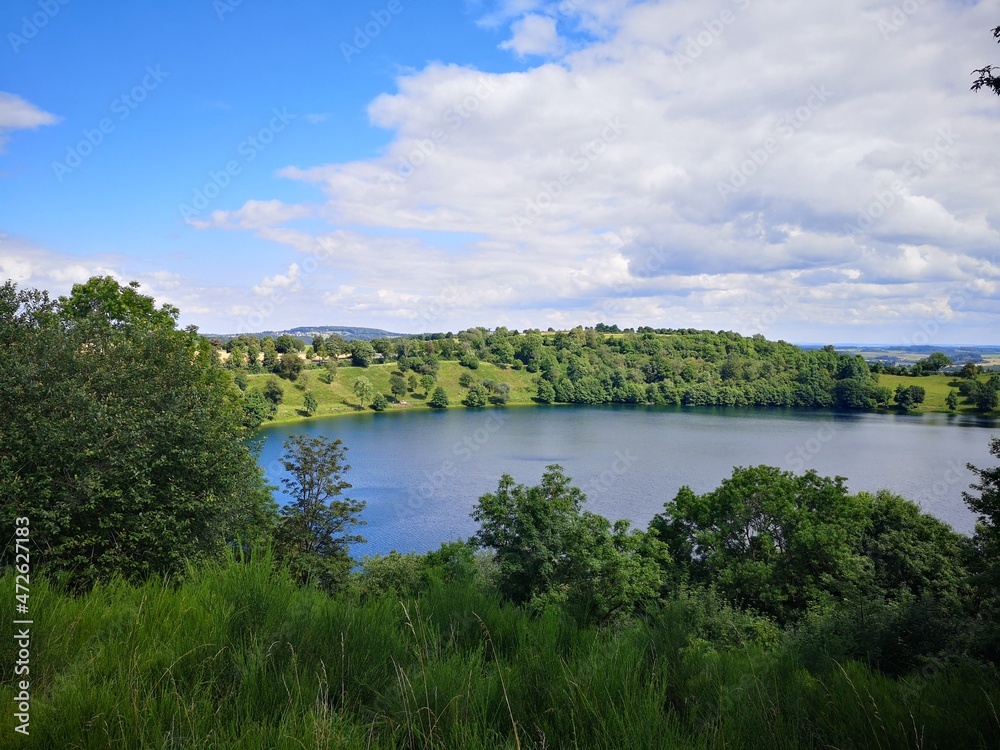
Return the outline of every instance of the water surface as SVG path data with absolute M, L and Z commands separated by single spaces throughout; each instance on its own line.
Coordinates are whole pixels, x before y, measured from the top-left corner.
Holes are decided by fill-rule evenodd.
M 588 497 L 586 508 L 612 519 L 627 518 L 643 528 L 683 484 L 700 493 L 713 489 L 737 466 L 765 464 L 799 472 L 811 468 L 824 475 L 846 477 L 851 491 L 890 489 L 914 501 L 965 534 L 971 532 L 975 521 L 960 497 L 974 477 L 965 467 L 969 462 L 981 467 L 995 465 L 988 449 L 991 435 L 1000 435 L 997 422 L 956 415 L 935 414 L 920 416 L 793 410 L 619 406 L 567 406 L 561 405 L 478 410 L 462 409 L 361 414 L 264 427 L 261 460 L 271 484 L 280 484 L 282 443 L 289 434 L 302 433 L 340 438 L 347 447 L 349 496 L 367 501 L 362 532 L 369 542 L 354 549 L 355 554 L 385 553 L 391 550 L 424 552 L 438 547 L 441 542 L 470 536 L 476 530 L 469 514 L 478 496 L 495 490 L 503 472 L 526 484 L 537 484 L 547 464 L 559 464 Z

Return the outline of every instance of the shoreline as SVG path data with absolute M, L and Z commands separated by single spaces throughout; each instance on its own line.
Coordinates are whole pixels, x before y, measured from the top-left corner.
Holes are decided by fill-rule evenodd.
M 296 415 L 285 418 L 266 421 L 256 429 L 260 431 L 272 426 L 285 426 L 318 420 L 369 415 L 394 414 L 421 412 L 441 412 L 460 409 L 485 413 L 492 410 L 507 409 L 564 407 L 620 407 L 645 408 L 656 407 L 700 411 L 720 409 L 737 409 L 749 411 L 771 411 L 780 410 L 789 412 L 820 413 L 835 415 L 866 415 L 925 417 L 935 415 L 976 420 L 982 422 L 984 427 L 1000 427 L 1000 411 L 982 413 L 971 410 L 948 411 L 935 409 L 900 411 L 893 409 L 880 409 L 868 411 L 839 411 L 814 407 L 742 406 L 715 406 L 628 404 L 612 402 L 599 404 L 518 402 L 503 405 L 471 408 L 461 404 L 455 404 L 442 408 L 430 408 L 420 404 L 411 404 L 401 407 L 392 405 L 380 413 L 369 408 L 344 410 L 309 416 Z

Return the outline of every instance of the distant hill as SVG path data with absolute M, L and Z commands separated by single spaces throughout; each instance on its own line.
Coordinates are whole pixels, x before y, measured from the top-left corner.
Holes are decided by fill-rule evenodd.
M 961 365 L 967 362 L 988 366 L 995 365 L 1000 361 L 1000 346 L 987 346 L 911 345 L 911 346 L 838 344 L 834 346 L 838 352 L 862 355 L 870 364 L 880 360 L 883 364 L 902 365 L 910 365 L 934 352 L 940 352 L 951 358 L 956 365 Z M 801 348 L 809 349 L 808 344 Z
M 405 336 L 410 334 L 391 332 L 382 329 L 361 327 L 331 326 L 302 326 L 291 329 L 255 332 L 251 332 L 244 334 L 217 334 L 207 333 L 203 334 L 206 338 L 219 340 L 225 342 L 240 335 L 246 335 L 257 338 L 272 337 L 288 334 L 303 339 L 308 343 L 311 338 L 318 334 L 327 335 L 338 334 L 348 341 L 355 340 L 361 340 L 368 341 L 380 338 L 393 338 Z

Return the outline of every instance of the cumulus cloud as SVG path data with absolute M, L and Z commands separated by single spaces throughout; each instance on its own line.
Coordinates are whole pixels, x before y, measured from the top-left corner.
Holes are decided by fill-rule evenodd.
M 35 129 L 41 126 L 55 124 L 60 119 L 56 116 L 42 110 L 15 94 L 0 91 L 0 154 L 4 153 L 9 137 L 8 133 L 20 129 Z
M 557 53 L 563 48 L 563 43 L 558 34 L 555 19 L 542 15 L 530 14 L 515 22 L 512 27 L 513 36 L 508 40 L 500 44 L 500 48 L 513 51 L 519 56 L 533 55 L 538 56 L 549 56 Z
M 378 96 L 368 110 L 373 125 L 391 130 L 394 138 L 378 156 L 351 162 L 286 168 L 280 176 L 314 185 L 327 200 L 321 208 L 252 201 L 234 212 L 217 212 L 202 226 L 249 230 L 308 255 L 326 240 L 335 248 L 303 284 L 315 287 L 331 311 L 364 310 L 372 320 L 409 319 L 417 329 L 437 330 L 481 323 L 519 326 L 594 323 L 728 328 L 789 338 L 810 330 L 853 340 L 905 338 L 924 314 L 939 314 L 968 331 L 991 331 L 1000 308 L 989 292 L 1000 280 L 996 250 L 1000 243 L 1000 156 L 994 147 L 1000 110 L 993 99 L 970 93 L 964 76 L 993 51 L 988 30 L 995 21 L 985 4 L 925 4 L 900 18 L 891 2 L 846 1 L 835 6 L 790 4 L 777 0 L 730 0 L 608 3 L 507 3 L 489 21 L 513 28 L 507 47 L 517 54 L 556 55 L 556 60 L 506 75 L 439 63 L 400 76 L 396 92 Z M 286 224 L 307 215 L 327 221 L 331 230 L 308 232 Z M 558 54 L 561 26 L 589 33 Z

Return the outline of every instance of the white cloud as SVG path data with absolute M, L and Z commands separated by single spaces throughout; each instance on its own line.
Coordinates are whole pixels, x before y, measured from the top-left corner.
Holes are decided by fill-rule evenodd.
M 529 55 L 542 56 L 549 56 L 559 53 L 563 47 L 563 43 L 558 34 L 555 19 L 547 16 L 531 14 L 516 21 L 512 27 L 513 37 L 502 43 L 499 48 L 512 51 L 521 57 Z
M 20 129 L 35 129 L 40 126 L 54 124 L 59 121 L 58 117 L 42 110 L 15 94 L 0 91 L 0 153 L 4 152 L 5 146 L 9 139 L 8 132 Z
M 288 268 L 285 274 L 278 274 L 270 278 L 266 277 L 257 285 L 253 287 L 253 292 L 260 296 L 268 296 L 274 294 L 276 290 L 291 291 L 296 291 L 302 288 L 299 281 L 300 270 L 298 264 L 292 263 Z
M 949 298 L 960 287 L 969 301 L 950 321 L 996 338 L 998 305 L 978 283 L 999 284 L 1000 154 L 994 149 L 1000 108 L 994 98 L 970 93 L 964 76 L 993 52 L 988 30 L 996 23 L 986 5 L 924 4 L 887 37 L 879 27 L 894 5 L 848 0 L 835 6 L 789 4 L 780 0 L 622 3 L 509 5 L 496 22 L 516 21 L 509 49 L 519 54 L 552 54 L 558 41 L 555 13 L 591 31 L 593 40 L 551 62 L 520 72 L 490 75 L 469 67 L 435 64 L 400 77 L 397 92 L 376 97 L 368 111 L 373 123 L 395 133 L 382 153 L 368 160 L 282 169 L 280 176 L 320 187 L 328 202 L 320 208 L 253 200 L 235 212 L 217 212 L 201 226 L 250 230 L 308 256 L 325 239 L 334 250 L 300 280 L 310 300 L 325 299 L 329 318 L 362 310 L 369 321 L 409 320 L 414 330 L 437 330 L 479 324 L 524 327 L 598 322 L 753 330 L 788 339 L 805 330 L 856 340 L 907 335 L 925 312 L 918 301 Z M 287 227 L 289 219 L 324 218 L 331 229 L 315 233 Z

